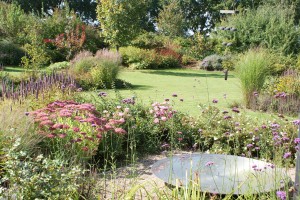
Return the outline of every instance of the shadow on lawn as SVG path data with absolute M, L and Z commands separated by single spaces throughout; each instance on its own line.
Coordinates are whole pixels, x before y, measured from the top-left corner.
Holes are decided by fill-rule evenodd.
M 218 72 L 218 74 L 212 72 L 202 73 L 204 72 L 198 73 L 189 73 L 179 72 L 161 71 L 146 71 L 148 72 L 143 72 L 141 73 L 146 73 L 158 75 L 178 76 L 183 77 L 200 77 L 217 78 L 224 78 L 225 76 L 225 74 L 221 72 Z M 235 76 L 231 75 L 228 75 L 229 78 L 233 78 Z
M 4 72 L 23 72 L 26 70 L 22 68 L 16 68 L 8 67 L 10 68 L 5 67 L 4 70 Z
M 131 85 L 124 88 L 120 88 L 120 90 L 126 90 L 130 89 L 135 90 L 147 90 L 153 88 L 153 86 L 147 85 L 138 85 L 134 84 L 136 85 Z

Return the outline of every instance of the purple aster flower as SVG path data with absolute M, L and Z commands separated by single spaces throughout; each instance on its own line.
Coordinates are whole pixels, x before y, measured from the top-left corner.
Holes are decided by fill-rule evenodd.
M 235 126 L 239 126 L 241 124 L 239 122 L 235 122 Z
M 221 112 L 224 114 L 227 114 L 229 112 L 225 110 L 226 111 Z
M 284 154 L 283 158 L 287 159 L 287 158 L 291 157 L 291 152 L 288 152 Z
M 205 164 L 205 166 L 209 166 L 209 167 L 215 164 L 213 163 L 215 162 L 209 161 Z
M 227 119 L 233 118 L 230 116 L 225 116 L 222 118 Z
M 214 103 L 218 103 L 218 100 L 217 99 L 213 99 L 212 102 Z
M 247 148 L 249 149 L 253 148 L 253 144 L 247 144 Z
M 299 144 L 300 142 L 300 138 L 295 138 L 294 141 L 295 144 Z
M 268 127 L 266 125 L 262 125 L 261 127 L 262 129 L 266 129 Z
M 273 128 L 276 129 L 280 128 L 280 125 L 275 123 L 271 124 L 272 129 Z
M 179 100 L 182 102 L 185 100 L 182 98 Z
M 174 94 L 173 92 L 172 97 L 177 97 L 178 96 L 175 92 Z
M 168 98 L 166 98 L 163 100 L 168 102 L 170 99 Z
M 258 92 L 254 91 L 256 92 L 253 92 L 253 94 L 256 98 L 258 96 Z
M 290 139 L 288 137 L 284 136 L 282 137 L 282 141 L 288 142 Z
M 298 120 L 294 120 L 293 123 L 295 125 L 300 125 L 300 119 L 296 119 Z
M 101 97 L 106 97 L 107 95 L 107 93 L 105 92 L 101 92 L 97 95 Z
M 233 110 L 231 111 L 238 113 L 240 113 L 239 109 L 235 107 L 231 109 Z
M 29 112 L 25 112 L 25 115 L 28 116 L 29 114 Z
M 284 191 L 277 191 L 276 193 L 277 197 L 281 199 L 282 200 L 286 200 L 286 192 Z

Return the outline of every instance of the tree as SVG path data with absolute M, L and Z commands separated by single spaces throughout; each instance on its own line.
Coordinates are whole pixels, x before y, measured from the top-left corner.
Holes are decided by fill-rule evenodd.
M 249 10 L 229 17 L 221 23 L 221 27 L 233 27 L 237 29 L 237 31 L 233 31 L 232 29 L 224 31 L 218 31 L 216 36 L 222 41 L 232 43 L 231 48 L 238 51 L 243 51 L 252 47 L 262 46 L 285 55 L 296 53 L 298 53 L 300 45 L 299 39 L 300 31 L 296 25 L 295 27 L 295 11 L 293 7 L 287 7 L 280 5 L 264 5 L 259 7 L 255 10 Z
M 186 31 L 185 25 L 184 16 L 178 2 L 179 1 L 173 0 L 168 4 L 166 4 L 160 12 L 158 16 L 157 23 L 158 31 L 162 34 L 167 36 L 174 37 L 184 36 Z
M 142 29 L 142 25 L 146 15 L 147 15 L 146 4 L 145 0 L 102 0 L 98 3 L 97 10 L 97 19 L 99 20 L 101 28 L 101 34 L 110 45 L 115 46 L 118 50 L 118 47 L 126 45 L 134 38 L 141 33 Z
M 20 5 L 23 10 L 27 13 L 32 12 L 37 13 L 46 12 L 47 14 L 51 14 L 51 10 L 52 10 L 67 3 L 70 7 L 70 9 L 75 11 L 76 13 L 80 15 L 83 20 L 95 20 L 96 18 L 96 6 L 97 4 L 95 0 L 4 0 L 5 2 L 10 3 L 14 3 Z
M 218 0 L 178 0 L 180 3 L 180 5 L 184 15 L 185 21 L 188 27 L 188 29 L 194 32 L 206 33 L 210 31 L 210 29 L 214 27 L 215 23 L 219 21 L 220 14 L 219 13 L 220 8 L 218 6 L 220 1 Z

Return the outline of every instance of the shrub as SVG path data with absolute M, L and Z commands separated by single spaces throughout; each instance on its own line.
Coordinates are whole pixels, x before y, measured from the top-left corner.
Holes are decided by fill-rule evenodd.
M 70 64 L 69 62 L 65 61 L 61 62 L 59 62 L 51 64 L 48 68 L 50 70 L 60 70 L 69 68 Z
M 136 37 L 131 43 L 131 45 L 139 48 L 146 49 L 151 49 L 160 48 L 164 46 L 164 39 L 165 37 L 152 32 L 146 32 L 148 33 L 141 34 Z
M 197 62 L 195 61 L 197 60 L 192 57 L 187 55 L 183 55 L 182 58 L 182 63 L 183 65 L 187 65 Z
M 91 76 L 91 84 L 93 84 L 98 88 L 110 88 L 114 87 L 114 83 L 117 78 L 118 72 L 119 74 L 120 69 L 119 65 L 113 62 L 109 61 L 100 61 L 96 66 L 92 68 L 90 72 Z
M 101 49 L 103 50 L 98 50 L 95 55 L 95 59 L 96 58 L 100 61 L 109 61 L 117 65 L 120 65 L 122 61 L 121 55 L 120 54 L 116 52 L 110 51 L 107 49 Z
M 24 55 L 25 57 L 25 51 L 13 43 L 9 41 L 0 41 L 0 63 L 4 64 L 5 65 L 18 65 L 21 63 L 21 59 Z
M 6 160 L 5 166 L 6 172 L 4 178 L 2 178 L 1 183 L 8 182 L 8 188 L 0 187 L 0 197 L 4 198 L 29 199 L 75 199 L 79 198 L 79 192 L 78 192 L 80 185 L 79 181 L 81 181 L 84 171 L 78 166 L 70 166 L 64 161 L 57 159 L 51 160 L 53 159 L 46 158 L 41 155 L 34 157 L 29 156 L 25 151 L 17 151 L 18 144 L 19 146 L 21 141 L 17 141 L 9 151 L 6 156 L 7 162 Z
M 299 30 L 295 24 L 295 11 L 293 6 L 288 7 L 280 5 L 276 5 L 272 6 L 267 4 L 259 7 L 256 9 L 251 9 L 229 17 L 221 23 L 221 27 L 216 36 L 218 38 L 220 38 L 221 43 L 232 43 L 230 47 L 231 50 L 240 51 L 244 51 L 250 48 L 254 48 L 260 46 L 285 55 L 291 54 L 299 52 Z
M 125 123 L 127 116 L 130 116 L 129 110 L 119 107 L 115 107 L 111 110 L 103 114 L 97 112 L 94 105 L 85 103 L 84 105 L 73 101 L 56 101 L 49 104 L 45 107 L 37 110 L 30 113 L 39 128 L 39 134 L 46 136 L 43 147 L 48 151 L 53 152 L 68 159 L 73 158 L 78 161 L 90 159 L 97 153 L 101 158 L 110 159 L 112 155 L 116 156 L 123 155 L 122 145 L 124 136 L 127 132 L 120 126 Z
M 252 49 L 242 55 L 236 65 L 237 75 L 241 82 L 241 85 L 245 103 L 248 109 L 250 105 L 253 100 L 253 93 L 255 92 L 259 93 L 263 87 L 264 83 L 269 72 L 268 70 L 271 63 L 270 60 L 270 55 L 266 50 L 260 49 Z
M 82 52 L 75 56 L 75 58 L 71 61 L 72 65 L 70 69 L 70 72 L 80 84 L 83 87 L 87 89 L 94 87 L 95 88 L 112 88 L 115 81 L 116 81 L 119 71 L 120 71 L 121 57 L 118 53 L 105 50 L 101 50 L 96 53 L 97 54 L 93 57 L 91 53 L 86 51 Z
M 223 57 L 218 55 L 217 55 L 213 54 L 215 55 L 211 55 L 203 59 L 203 60 L 201 64 L 201 68 L 204 69 L 211 71 L 216 70 L 221 70 L 223 69 L 222 65 L 222 61 Z
M 123 63 L 131 68 L 136 69 L 154 69 L 173 68 L 180 67 L 181 59 L 181 55 L 172 50 L 167 48 L 153 49 L 150 50 L 146 49 L 141 49 L 136 47 L 128 46 L 130 47 L 126 47 L 120 48 L 120 52 L 122 56 Z
M 85 58 L 94 56 L 93 55 L 93 53 L 89 51 L 83 50 L 84 51 L 80 51 L 78 54 L 77 53 L 71 61 L 71 64 L 75 64 L 76 63 L 82 59 Z

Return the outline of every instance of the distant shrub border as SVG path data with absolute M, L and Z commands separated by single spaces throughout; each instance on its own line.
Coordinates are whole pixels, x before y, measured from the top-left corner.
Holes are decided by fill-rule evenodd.
M 120 48 L 120 53 L 122 57 L 123 64 L 133 69 L 161 69 L 174 68 L 178 68 L 181 66 L 181 62 L 182 56 L 178 53 L 171 49 L 167 48 L 147 49 L 143 49 L 131 46 L 127 46 L 129 47 L 124 47 Z
M 18 65 L 21 63 L 21 59 L 24 55 L 25 57 L 25 51 L 21 48 L 13 43 L 9 41 L 0 41 L 0 63 L 1 63 L 5 65 Z

